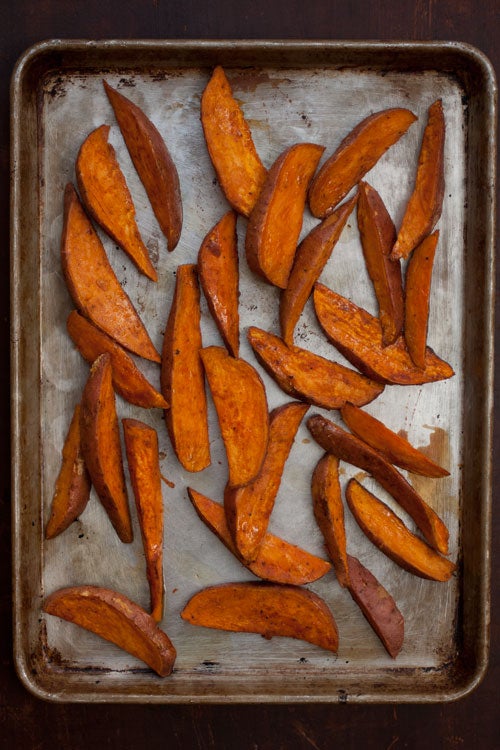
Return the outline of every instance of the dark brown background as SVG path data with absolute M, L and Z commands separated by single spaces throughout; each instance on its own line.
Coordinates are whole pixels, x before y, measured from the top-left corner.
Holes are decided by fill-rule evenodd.
M 0 0 L 0 228 L 5 267 L 0 275 L 0 387 L 1 456 L 0 499 L 0 748 L 143 748 L 153 749 L 228 748 L 255 750 L 350 748 L 380 748 L 394 750 L 402 748 L 480 748 L 484 750 L 500 747 L 499 695 L 500 687 L 500 598 L 497 583 L 500 573 L 499 535 L 500 513 L 493 513 L 491 660 L 488 674 L 480 687 L 471 696 L 451 705 L 360 706 L 352 705 L 269 707 L 265 706 L 189 706 L 49 705 L 34 698 L 18 683 L 12 663 L 10 559 L 9 396 L 8 270 L 9 134 L 9 80 L 15 60 L 29 45 L 46 38 L 253 38 L 458 40 L 468 42 L 484 51 L 498 71 L 500 58 L 498 3 L 494 0 L 329 0 L 207 0 L 16 0 Z M 499 485 L 498 460 L 494 472 L 494 497 Z M 494 447 L 497 455 L 499 434 L 496 429 Z

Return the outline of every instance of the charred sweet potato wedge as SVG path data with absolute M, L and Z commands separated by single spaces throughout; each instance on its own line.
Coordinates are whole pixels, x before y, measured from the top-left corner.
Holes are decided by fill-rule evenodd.
M 119 166 L 113 147 L 108 143 L 109 125 L 102 125 L 91 133 L 83 143 L 78 154 L 75 168 L 78 187 L 85 207 L 94 219 L 104 230 L 126 253 L 141 272 L 153 281 L 157 281 L 157 274 L 151 262 L 148 251 L 142 240 L 135 218 L 135 208 L 124 176 Z
M 185 606 L 181 613 L 183 619 L 195 625 L 235 632 L 259 633 L 267 639 L 277 636 L 289 637 L 307 641 L 330 651 L 336 652 L 338 648 L 338 633 L 336 624 L 332 614 L 323 600 L 312 592 L 299 587 L 257 582 L 253 583 L 229 583 L 206 588 L 194 595 Z
M 287 285 L 303 223 L 303 215 L 308 187 L 325 147 L 308 143 L 302 143 L 291 146 L 280 155 L 271 168 L 249 219 L 245 243 L 247 261 L 250 269 L 259 275 L 269 283 L 284 289 Z
M 406 293 L 405 312 L 405 340 L 410 355 L 415 365 L 420 368 L 425 368 L 426 347 L 431 285 L 432 271 L 439 232 L 438 231 L 425 238 L 413 252 L 407 264 L 405 288 Z
M 372 114 L 359 123 L 344 139 L 332 156 L 327 159 L 312 182 L 309 191 L 309 206 L 312 214 L 318 218 L 323 218 L 335 207 L 375 164 L 379 159 L 407 130 L 416 119 L 415 115 L 407 109 L 394 108 Z
M 238 213 L 249 216 L 261 191 L 267 172 L 258 155 L 249 128 L 239 104 L 233 95 L 223 68 L 217 65 L 203 93 L 201 103 L 201 119 L 207 148 L 220 185 L 229 203 Z
M 108 589 L 92 586 L 76 586 L 58 590 L 46 598 L 43 607 L 44 612 L 61 618 L 88 630 L 113 643 L 122 649 L 144 662 L 163 678 L 171 673 L 176 657 L 176 650 L 167 635 L 157 627 L 156 622 L 145 610 L 122 594 Z
M 174 250 L 178 243 L 182 229 L 183 215 L 181 192 L 177 169 L 164 140 L 153 123 L 137 105 L 103 81 L 104 88 L 114 111 L 119 127 L 136 170 L 146 191 L 154 213 L 162 231 L 166 238 L 169 252 Z
M 329 454 L 325 454 L 316 465 L 312 478 L 311 487 L 314 515 L 325 540 L 327 550 L 334 567 L 339 584 L 343 587 L 349 586 L 349 571 L 347 558 L 344 514 L 339 477 L 339 462 L 336 456 Z

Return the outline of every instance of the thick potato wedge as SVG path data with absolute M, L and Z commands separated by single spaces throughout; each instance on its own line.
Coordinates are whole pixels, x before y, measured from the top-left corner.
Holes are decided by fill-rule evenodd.
M 119 428 L 115 405 L 115 396 L 112 383 L 112 368 L 110 355 L 104 352 L 93 364 L 82 395 L 80 424 L 82 453 L 93 485 L 121 541 L 128 543 L 133 541 L 133 535 L 122 458 Z
M 371 474 L 411 517 L 429 543 L 442 554 L 448 554 L 448 531 L 442 520 L 398 471 L 378 452 L 358 438 L 339 427 L 321 415 L 314 415 L 307 420 L 307 425 L 313 437 L 323 449 L 343 460 Z
M 286 289 L 303 221 L 303 214 L 308 187 L 325 147 L 308 143 L 302 143 L 291 146 L 280 155 L 271 168 L 249 219 L 245 243 L 247 261 L 250 268 L 271 284 Z
M 325 602 L 312 592 L 299 587 L 257 582 L 259 583 L 229 583 L 207 588 L 194 595 L 181 612 L 181 617 L 192 624 L 229 631 L 259 633 L 267 639 L 277 636 L 284 636 L 307 641 L 330 651 L 336 652 L 338 648 L 338 633 L 335 621 Z
M 291 396 L 323 408 L 338 409 L 348 401 L 361 405 L 368 403 L 378 396 L 383 390 L 383 386 L 344 366 L 326 359 L 304 349 L 294 346 L 288 347 L 279 337 L 251 326 L 248 331 L 248 339 L 260 363 L 284 391 Z
M 306 236 L 297 249 L 292 269 L 288 281 L 286 289 L 282 292 L 280 300 L 280 325 L 282 337 L 287 345 L 292 346 L 294 329 L 314 286 L 328 260 L 357 201 L 357 194 L 341 206 Z
M 314 304 L 317 317 L 320 324 L 330 341 L 344 357 L 368 377 L 380 382 L 404 385 L 415 385 L 447 379 L 455 374 L 451 366 L 435 354 L 430 347 L 426 347 L 425 364 L 424 370 L 414 365 L 402 336 L 392 345 L 383 347 L 381 322 L 365 310 L 317 282 L 314 291 Z
M 175 648 L 166 634 L 158 628 L 153 618 L 138 605 L 120 593 L 111 590 L 93 586 L 77 586 L 61 589 L 48 596 L 43 605 L 44 612 L 61 618 L 88 630 L 111 642 L 144 662 L 162 677 L 169 675 L 172 671 L 176 656 Z
M 239 315 L 238 311 L 239 291 L 239 263 L 237 245 L 236 222 L 237 217 L 234 211 L 229 211 L 210 231 L 206 236 L 203 241 L 198 254 L 198 276 L 210 311 L 215 321 L 227 348 L 232 356 L 238 357 L 239 351 Z
M 370 115 L 357 125 L 341 143 L 333 155 L 329 157 L 313 180 L 309 190 L 309 206 L 312 214 L 318 218 L 323 218 L 335 207 L 375 164 L 378 160 L 407 130 L 412 123 L 417 119 L 413 113 L 406 109 L 395 108 L 386 110 Z
M 52 502 L 51 513 L 45 531 L 45 539 L 52 539 L 64 531 L 84 510 L 89 499 L 91 488 L 90 478 L 81 452 L 80 421 L 81 406 L 76 404 L 66 439 L 63 447 L 61 468 L 57 478 Z
M 339 477 L 339 462 L 336 456 L 326 453 L 320 460 L 314 470 L 311 485 L 314 515 L 325 540 L 328 554 L 333 564 L 339 584 L 343 587 L 349 586 L 349 572 L 346 548 L 346 540 L 344 520 L 344 514 Z
M 188 495 L 199 517 L 231 552 L 239 559 L 241 563 L 255 575 L 261 579 L 277 583 L 301 585 L 316 581 L 331 570 L 330 563 L 270 533 L 265 533 L 255 558 L 251 563 L 241 559 L 232 539 L 227 523 L 224 507 L 193 489 L 188 487 Z
M 128 350 L 142 357 L 160 363 L 160 355 L 156 350 L 132 303 L 121 286 L 109 262 L 103 246 L 89 219 L 83 209 L 72 184 L 68 184 L 65 191 L 64 210 L 64 219 L 61 249 L 62 265 L 69 291 L 79 311 L 96 325 Z
M 148 251 L 143 242 L 135 220 L 135 210 L 129 190 L 116 158 L 114 148 L 108 143 L 109 125 L 102 125 L 89 135 L 80 148 L 75 167 L 77 183 L 84 205 L 93 218 L 126 253 L 141 272 L 153 281 L 157 281 L 157 274 L 151 262 Z
M 170 407 L 165 413 L 165 421 L 173 448 L 180 463 L 188 471 L 199 472 L 211 464 L 208 428 L 207 405 L 204 376 L 200 353 L 202 344 L 200 326 L 200 296 L 195 265 L 186 264 L 178 266 L 175 291 L 164 337 L 161 372 L 161 390 Z
M 136 170 L 146 191 L 154 213 L 162 231 L 166 238 L 169 252 L 174 250 L 178 243 L 182 228 L 183 214 L 180 185 L 177 169 L 163 138 L 152 122 L 137 105 L 103 81 L 104 88 L 114 111 L 119 127 Z
M 238 102 L 233 96 L 230 86 L 223 69 L 218 65 L 214 70 L 212 76 L 203 93 L 201 103 L 201 120 L 208 151 L 220 185 L 229 203 L 238 213 L 249 216 L 261 191 L 267 172 L 258 155 L 247 123 Z
M 405 284 L 406 299 L 405 304 L 405 340 L 410 355 L 415 365 L 420 368 L 425 368 L 426 346 L 430 298 L 432 270 L 436 248 L 439 236 L 439 230 L 425 238 L 413 252 L 407 264 Z
M 267 530 L 268 525 L 280 484 L 284 466 L 294 441 L 295 436 L 301 421 L 308 409 L 308 405 L 293 402 L 278 407 L 271 412 L 269 420 L 269 439 L 266 454 L 261 468 L 255 479 L 242 487 L 227 486 L 224 495 L 224 507 L 228 526 L 239 555 L 244 561 L 253 561 L 256 557 Z
M 420 577 L 440 581 L 448 581 L 456 567 L 454 563 L 439 554 L 422 540 L 410 532 L 403 522 L 396 516 L 390 508 L 362 486 L 355 479 L 351 479 L 347 485 L 346 498 L 350 509 L 360 527 L 370 540 L 376 546 L 396 563 L 409 572 Z
M 244 360 L 231 357 L 223 347 L 212 346 L 201 350 L 201 356 L 216 410 L 227 457 L 229 474 L 228 483 L 230 487 L 244 485 L 255 479 L 261 468 L 267 450 L 269 427 L 267 400 L 264 385 L 256 370 Z
M 131 418 L 122 420 L 129 471 L 141 532 L 146 561 L 146 572 L 150 590 L 151 604 L 151 614 L 156 623 L 163 619 L 164 601 L 163 558 L 163 531 L 164 525 L 162 492 L 159 459 L 158 437 L 155 430 L 142 422 Z

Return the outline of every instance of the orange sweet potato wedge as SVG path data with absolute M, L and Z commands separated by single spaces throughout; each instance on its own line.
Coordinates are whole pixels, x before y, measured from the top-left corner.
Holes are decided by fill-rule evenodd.
M 211 464 L 208 428 L 207 405 L 203 368 L 199 353 L 202 345 L 200 326 L 200 295 L 195 264 L 186 264 L 178 266 L 175 291 L 164 337 L 161 372 L 161 390 L 170 407 L 165 413 L 165 421 L 173 448 L 180 463 L 188 471 L 199 472 Z
M 336 624 L 332 614 L 323 600 L 313 592 L 300 587 L 258 582 L 254 583 L 230 583 L 209 587 L 199 592 L 192 597 L 181 612 L 181 617 L 192 624 L 234 632 L 247 632 L 260 634 L 267 639 L 277 636 L 289 637 L 307 641 L 330 651 L 336 652 L 338 648 L 338 633 Z
M 380 421 L 363 410 L 351 404 L 347 404 L 341 408 L 341 414 L 344 421 L 353 433 L 366 443 L 379 452 L 391 463 L 411 472 L 421 475 L 436 478 L 448 476 L 449 472 L 410 444 L 407 440 L 391 430 Z
M 73 310 L 67 318 L 67 330 L 75 345 L 82 356 L 87 362 L 91 363 L 105 351 L 111 355 L 113 384 L 115 391 L 130 403 L 145 408 L 159 408 L 168 409 L 168 404 L 162 394 L 157 392 L 136 366 L 133 360 L 122 347 L 106 334 L 77 312 Z
M 379 320 L 352 302 L 317 282 L 314 291 L 314 304 L 317 317 L 320 324 L 330 341 L 346 359 L 368 377 L 380 382 L 402 385 L 415 385 L 442 380 L 453 376 L 454 372 L 450 365 L 436 355 L 430 347 L 426 347 L 425 368 L 419 368 L 413 362 L 410 356 L 403 337 L 401 337 L 392 345 L 384 347 L 382 337 L 382 329 Z
M 328 409 L 338 409 L 348 401 L 361 405 L 368 403 L 378 396 L 383 390 L 383 386 L 344 366 L 326 359 L 307 350 L 294 346 L 289 347 L 278 337 L 255 327 L 250 327 L 248 331 L 248 339 L 259 361 L 285 393 L 311 404 Z
M 394 225 L 380 196 L 375 189 L 363 181 L 359 187 L 359 198 L 357 212 L 359 232 L 367 269 L 373 284 L 379 307 L 379 316 L 382 332 L 382 342 L 385 347 L 394 343 L 402 333 L 404 318 L 404 298 L 400 262 L 389 259 L 396 236 L 396 231 Z
M 75 168 L 78 187 L 85 207 L 94 219 L 130 258 L 141 272 L 153 281 L 157 281 L 157 274 L 151 262 L 148 251 L 143 242 L 135 220 L 135 208 L 124 176 L 120 168 L 113 147 L 108 143 L 109 125 L 102 125 L 91 133 L 83 143 L 78 154 Z
M 428 121 L 423 135 L 416 176 L 414 190 L 408 202 L 398 235 L 391 254 L 392 259 L 407 258 L 411 253 L 433 229 L 441 215 L 444 191 L 444 158 L 445 122 L 441 99 L 437 101 L 430 106 L 428 113 Z
M 239 315 L 238 310 L 239 288 L 239 263 L 237 245 L 236 222 L 237 217 L 234 211 L 229 211 L 210 231 L 203 240 L 198 256 L 198 271 L 200 282 L 209 308 L 228 350 L 232 356 L 238 357 L 239 351 Z
M 434 548 L 443 554 L 448 554 L 448 531 L 444 523 L 402 475 L 378 452 L 358 438 L 339 427 L 321 415 L 314 415 L 307 420 L 307 425 L 313 437 L 323 449 L 343 460 L 371 474 L 411 517 L 426 539 Z
M 308 405 L 293 402 L 278 407 L 271 412 L 269 420 L 269 439 L 266 454 L 261 468 L 255 479 L 244 486 L 238 487 L 227 486 L 224 495 L 224 507 L 228 526 L 239 555 L 244 561 L 254 561 L 265 536 L 279 488 L 284 467 L 301 421 L 308 409 Z
M 93 364 L 82 395 L 80 424 L 82 453 L 94 487 L 121 541 L 128 543 L 133 540 L 133 535 L 122 458 L 119 428 L 115 405 L 115 396 L 112 383 L 112 368 L 110 355 L 104 352 Z
M 208 151 L 220 185 L 229 203 L 238 213 L 249 216 L 261 191 L 267 172 L 258 155 L 249 128 L 239 104 L 233 95 L 223 68 L 218 65 L 214 70 L 212 76 L 203 93 L 201 103 L 201 120 Z
M 174 250 L 178 243 L 182 229 L 183 213 L 179 178 L 177 169 L 163 138 L 153 123 L 137 105 L 103 81 L 104 88 L 112 106 L 123 137 L 133 163 L 147 194 L 153 210 L 162 231 L 166 238 L 169 252 Z
M 308 234 L 300 244 L 297 250 L 286 288 L 281 294 L 280 303 L 280 323 L 282 338 L 288 346 L 293 345 L 293 335 L 295 327 L 314 286 L 329 258 L 357 201 L 357 194 L 341 206 Z
M 407 130 L 416 119 L 415 115 L 407 109 L 394 108 L 372 114 L 358 124 L 341 143 L 333 155 L 327 159 L 312 182 L 309 191 L 309 206 L 313 215 L 322 219 L 335 207 L 375 164 L 379 159 Z
M 144 662 L 163 678 L 171 673 L 176 657 L 176 650 L 167 635 L 157 627 L 156 622 L 145 610 L 122 594 L 108 589 L 88 585 L 63 588 L 46 597 L 43 607 L 45 612 L 75 624 L 90 631 L 111 642 Z
M 110 264 L 103 246 L 89 219 L 83 209 L 72 184 L 68 184 L 65 191 L 64 210 L 64 221 L 61 248 L 62 265 L 69 291 L 79 311 L 96 325 L 128 350 L 146 359 L 159 362 L 160 357 L 151 340 L 131 301 L 122 288 Z
M 390 508 L 362 486 L 355 479 L 351 479 L 347 485 L 346 498 L 350 509 L 357 522 L 370 541 L 395 562 L 409 572 L 420 577 L 440 581 L 448 581 L 456 568 L 455 564 L 441 555 L 419 538 L 410 532 L 403 522 L 396 516 Z
M 249 219 L 245 243 L 247 261 L 250 268 L 269 283 L 284 289 L 286 288 L 291 270 L 302 225 L 308 187 L 325 147 L 309 143 L 302 143 L 291 146 L 280 155 L 271 168 Z
M 188 495 L 199 517 L 231 552 L 255 575 L 261 579 L 277 583 L 301 585 L 316 581 L 331 570 L 330 563 L 268 532 L 264 536 L 254 560 L 250 562 L 241 559 L 233 542 L 227 523 L 224 507 L 193 489 L 188 487 Z
M 163 551 L 163 537 L 164 519 L 157 431 L 140 421 L 128 418 L 122 420 L 129 471 L 141 532 L 146 561 L 146 570 L 150 591 L 152 617 L 157 622 L 162 621 L 164 606 Z
M 60 471 L 56 481 L 55 489 L 52 501 L 51 513 L 46 528 L 45 535 L 46 539 L 52 539 L 67 529 L 72 522 L 83 512 L 89 499 L 91 488 L 90 478 L 82 455 L 80 433 L 80 417 L 81 407 L 78 403 L 75 408 L 68 432 L 62 451 L 62 462 Z
M 336 456 L 329 454 L 325 454 L 316 465 L 313 473 L 311 485 L 314 515 L 325 540 L 328 554 L 333 564 L 339 584 L 343 587 L 349 586 L 349 571 L 346 548 L 346 538 L 344 520 L 344 514 L 339 477 L 339 462 Z
M 405 340 L 410 355 L 415 365 L 420 368 L 425 368 L 426 345 L 430 298 L 432 271 L 436 247 L 440 233 L 436 231 L 424 239 L 413 252 L 407 264 L 405 288 L 406 293 L 405 312 Z
M 229 473 L 228 486 L 246 485 L 255 479 L 261 468 L 267 450 L 269 429 L 268 407 L 264 385 L 256 370 L 244 360 L 231 357 L 223 347 L 211 346 L 201 350 L 201 357 L 217 413 L 222 437 L 227 455 Z

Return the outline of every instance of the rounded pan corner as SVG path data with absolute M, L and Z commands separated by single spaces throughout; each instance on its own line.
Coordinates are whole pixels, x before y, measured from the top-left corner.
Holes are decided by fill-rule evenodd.
M 477 47 L 469 43 L 456 41 L 441 43 L 460 52 L 469 60 L 478 66 L 481 70 L 485 80 L 494 93 L 497 94 L 497 80 L 495 70 L 493 64 L 485 53 Z
M 18 679 L 26 690 L 37 699 L 52 703 L 58 703 L 66 701 L 59 694 L 51 691 L 44 686 L 36 671 L 30 669 L 25 657 L 25 653 L 20 653 L 14 647 L 14 665 Z

